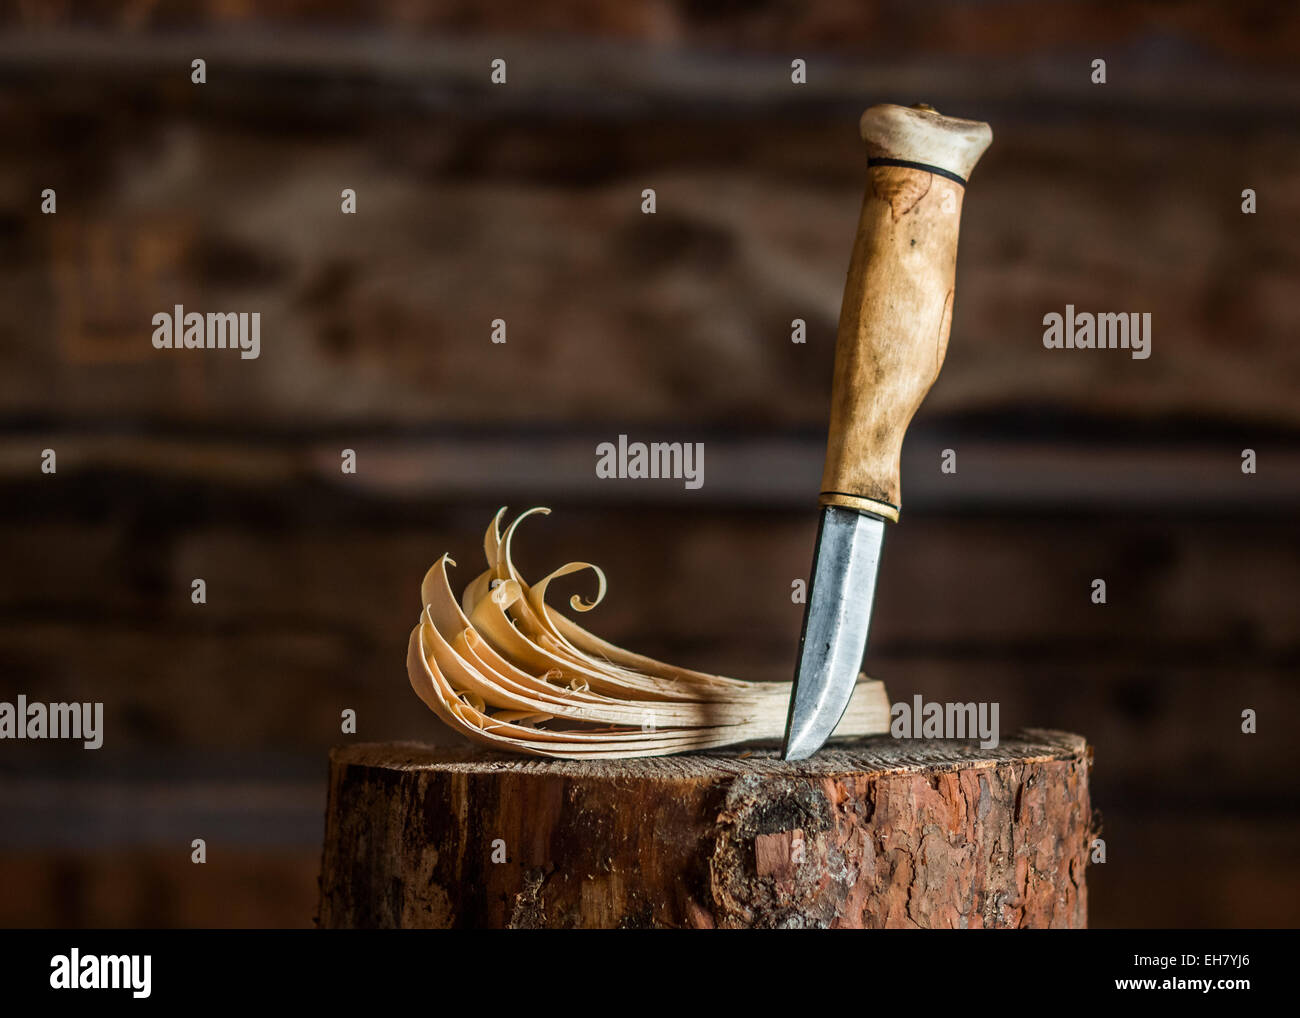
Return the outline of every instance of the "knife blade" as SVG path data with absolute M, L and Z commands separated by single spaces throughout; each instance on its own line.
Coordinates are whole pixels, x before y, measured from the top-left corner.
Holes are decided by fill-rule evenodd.
M 906 427 L 938 375 L 946 352 L 953 305 L 956 251 L 960 214 L 969 173 L 992 140 L 988 124 L 943 116 L 924 104 L 908 107 L 889 104 L 870 107 L 861 117 L 860 130 L 868 154 L 867 185 L 845 288 L 837 336 L 827 452 L 819 503 L 822 508 L 782 755 L 788 761 L 813 755 L 833 733 L 850 701 L 866 647 L 886 522 L 897 522 L 901 505 L 899 462 Z

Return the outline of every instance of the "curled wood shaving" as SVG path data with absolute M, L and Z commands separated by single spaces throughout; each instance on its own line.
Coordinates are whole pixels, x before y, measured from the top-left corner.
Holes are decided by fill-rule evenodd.
M 521 514 L 501 533 L 504 508 L 493 519 L 483 539 L 487 568 L 466 586 L 457 600 L 447 571 L 454 561 L 445 553 L 426 574 L 421 589 L 423 611 L 408 643 L 408 675 L 415 692 L 443 722 L 470 740 L 497 749 L 545 757 L 575 758 L 655 756 L 762 740 L 779 740 L 783 733 L 791 687 L 789 683 L 752 682 L 692 671 L 636 654 L 602 640 L 547 603 L 546 594 L 552 580 L 590 571 L 597 587 L 590 602 L 575 594 L 568 602 L 574 612 L 585 613 L 603 601 L 607 589 L 605 574 L 593 563 L 571 561 L 531 585 L 517 572 L 510 549 L 521 522 L 548 509 L 534 508 Z M 837 734 L 840 738 L 888 731 L 889 706 L 882 683 L 861 677 Z

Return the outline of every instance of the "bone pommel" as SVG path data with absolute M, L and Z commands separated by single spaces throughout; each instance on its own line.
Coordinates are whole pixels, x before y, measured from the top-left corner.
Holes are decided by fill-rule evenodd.
M 943 116 L 931 109 L 882 104 L 868 108 L 860 119 L 860 132 L 870 158 L 899 160 L 934 166 L 966 179 L 992 140 L 992 131 L 987 123 Z

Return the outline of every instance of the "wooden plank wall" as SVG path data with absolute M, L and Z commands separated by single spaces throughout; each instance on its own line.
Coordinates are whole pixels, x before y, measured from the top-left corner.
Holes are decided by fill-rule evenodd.
M 360 739 L 442 737 L 406 684 L 402 659 L 424 569 L 444 550 L 474 570 L 481 532 L 498 505 L 555 507 L 525 530 L 520 556 L 533 572 L 578 557 L 605 565 L 612 590 L 590 624 L 612 639 L 672 660 L 760 680 L 789 678 L 801 615 L 789 587 L 808 572 L 838 301 L 864 180 L 855 116 L 872 101 L 916 99 L 994 123 L 995 137 L 967 197 L 949 362 L 911 432 L 904 463 L 904 524 L 890 532 L 869 664 L 897 698 L 999 700 L 1003 727 L 1064 726 L 1090 738 L 1109 861 L 1088 874 L 1093 925 L 1294 925 L 1300 918 L 1300 795 L 1285 727 L 1299 708 L 1300 440 L 1300 137 L 1300 14 L 1276 5 L 951 2 L 917 8 L 899 3 L 772 5 L 714 13 L 701 4 L 365 4 L 19 5 L 0 21 L 0 348 L 0 699 L 104 700 L 109 731 L 95 754 L 54 743 L 0 744 L 0 925 L 309 925 L 314 910 L 326 758 L 344 707 L 358 711 Z M 596 480 L 594 447 L 617 436 L 706 443 L 705 487 Z M 262 356 L 152 350 L 149 319 L 178 302 L 193 310 L 260 310 Z M 1065 307 L 1153 314 L 1153 356 L 1043 349 L 1042 315 Z M 489 60 L 508 59 L 508 85 L 488 85 Z M 789 85 L 791 58 L 809 60 L 809 85 Z M 359 215 L 339 214 L 341 188 L 357 189 Z M 209 863 L 189 864 L 193 837 L 208 839 Z M 1109 604 L 1089 603 L 1092 578 L 1108 580 Z M 357 475 L 339 473 L 342 448 L 359 451 Z M 1238 731 L 1244 707 L 1259 711 L 1258 735 Z M 190 84 L 189 61 L 207 59 L 208 84 Z M 58 191 L 57 215 L 38 213 L 44 187 Z M 190 604 L 192 578 L 207 580 L 208 605 Z M 1259 473 L 1241 474 L 1242 448 L 1258 450 Z M 491 319 L 508 321 L 508 343 L 490 343 Z M 644 187 L 657 189 L 657 215 L 639 212 Z M 1108 60 L 1107 84 L 1090 83 L 1093 58 Z M 1244 187 L 1257 190 L 1259 213 L 1240 213 Z M 58 474 L 40 474 L 44 448 L 57 450 Z M 808 322 L 807 344 L 789 342 L 794 317 Z M 956 475 L 938 471 L 945 448 L 958 452 Z

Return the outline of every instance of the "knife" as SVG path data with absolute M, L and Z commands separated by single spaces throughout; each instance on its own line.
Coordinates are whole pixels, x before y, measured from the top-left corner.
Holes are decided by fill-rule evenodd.
M 906 428 L 943 364 L 951 322 L 959 219 L 969 173 L 993 138 L 986 123 L 945 117 L 925 104 L 909 107 L 888 104 L 869 107 L 859 121 L 868 156 L 867 185 L 844 293 L 836 342 L 828 443 L 820 497 L 821 513 L 782 756 L 791 761 L 815 754 L 835 730 L 852 696 L 865 650 L 886 522 L 897 522 L 900 508 L 899 459 Z

